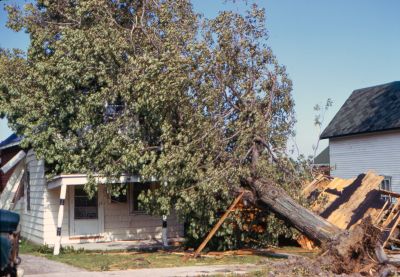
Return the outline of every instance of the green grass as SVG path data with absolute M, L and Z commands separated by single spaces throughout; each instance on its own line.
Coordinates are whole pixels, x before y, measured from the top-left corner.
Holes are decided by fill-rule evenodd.
M 20 254 L 29 254 L 44 257 L 56 261 L 93 271 L 98 271 L 119 270 L 145 268 L 170 267 L 183 266 L 206 265 L 229 264 L 261 264 L 268 258 L 264 256 L 253 255 L 245 256 L 204 257 L 183 261 L 183 256 L 176 254 L 161 251 L 151 252 L 107 251 L 109 252 L 94 251 L 74 250 L 71 248 L 62 248 L 60 255 L 56 256 L 52 255 L 52 249 L 46 246 L 39 246 L 26 241 L 22 241 L 20 248 Z

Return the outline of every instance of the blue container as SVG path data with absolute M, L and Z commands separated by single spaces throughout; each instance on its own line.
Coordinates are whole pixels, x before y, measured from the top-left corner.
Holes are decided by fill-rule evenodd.
M 16 231 L 20 220 L 20 218 L 19 214 L 6 210 L 0 209 L 0 232 L 11 232 Z
M 7 238 L 0 236 L 0 269 L 2 270 L 8 265 L 11 253 L 12 246 L 10 241 Z

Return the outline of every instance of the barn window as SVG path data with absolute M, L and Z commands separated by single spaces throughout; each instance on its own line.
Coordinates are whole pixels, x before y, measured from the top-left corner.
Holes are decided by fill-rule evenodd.
M 381 182 L 380 187 L 381 190 L 390 191 L 392 191 L 391 183 L 392 177 L 390 176 L 384 176 L 384 180 Z M 391 200 L 390 196 L 382 194 L 381 197 L 381 199 L 386 200 Z

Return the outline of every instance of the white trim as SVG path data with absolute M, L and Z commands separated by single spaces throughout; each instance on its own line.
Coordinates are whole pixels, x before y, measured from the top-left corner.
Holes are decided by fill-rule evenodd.
M 88 178 L 86 174 L 70 174 L 68 175 L 61 175 L 51 178 L 48 182 L 48 189 L 53 189 L 61 186 L 62 185 L 68 185 L 66 186 L 75 185 L 84 185 L 88 183 Z M 121 183 L 131 183 L 142 182 L 140 176 L 135 176 L 123 175 L 117 179 L 115 178 L 108 178 L 103 176 L 95 175 L 95 182 L 98 184 Z
M 10 159 L 5 165 L 2 166 L 0 170 L 5 174 L 11 169 L 15 166 L 24 158 L 25 158 L 26 154 L 23 150 L 20 150 L 17 154 Z
M 100 236 L 104 236 L 104 221 L 105 215 L 104 210 L 106 198 L 106 194 L 104 190 L 104 186 L 99 186 L 98 191 L 98 216 L 99 234 Z
M 74 200 L 75 202 L 75 194 L 74 187 L 70 187 L 69 198 L 69 236 L 70 238 L 74 238 L 91 237 L 95 235 L 100 237 L 104 236 L 104 205 L 105 205 L 104 201 L 105 201 L 103 188 L 101 187 L 100 186 L 97 192 L 98 193 L 97 197 L 98 203 L 97 207 L 98 207 L 97 219 L 98 229 L 98 234 L 86 235 L 75 234 L 75 210 L 74 212 L 75 205 Z
M 327 166 L 329 167 L 331 165 L 328 163 L 324 163 L 322 164 L 313 164 L 314 167 Z
M 25 166 L 23 162 L 21 162 L 17 167 L 8 180 L 5 186 L 3 191 L 0 195 L 0 208 L 3 209 L 10 210 L 12 207 L 12 202 L 15 196 L 15 195 L 23 181 L 23 178 L 25 170 Z
M 68 193 L 69 197 L 68 196 L 69 200 L 69 237 L 73 237 L 74 235 L 74 198 L 75 194 L 74 191 L 74 187 L 71 187 L 67 188 L 70 192 Z
M 19 142 L 14 142 L 0 147 L 0 150 L 6 149 L 11 147 L 19 145 L 21 142 L 22 141 L 17 141 Z
M 66 185 L 62 185 L 60 191 L 60 195 L 59 199 L 60 201 L 58 213 L 57 222 L 57 234 L 54 249 L 53 254 L 55 255 L 59 255 L 60 251 L 61 243 L 61 236 L 62 224 L 64 215 L 64 211 L 66 195 L 67 187 Z M 61 200 L 63 200 L 63 203 L 61 203 Z
M 31 177 L 27 175 L 30 175 L 29 169 L 27 163 L 25 169 L 26 169 L 24 181 L 24 194 L 23 198 L 24 210 L 25 214 L 31 215 L 31 210 L 29 210 L 27 209 L 28 197 L 27 190 L 28 186 L 28 182 L 31 180 L 27 179 Z

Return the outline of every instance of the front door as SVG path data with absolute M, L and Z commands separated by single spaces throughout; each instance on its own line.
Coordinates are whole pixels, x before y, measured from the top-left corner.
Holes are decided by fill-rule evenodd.
M 100 209 L 99 208 L 99 196 L 98 192 L 91 198 L 89 198 L 88 194 L 84 191 L 83 186 L 72 186 L 71 204 L 70 217 L 70 236 L 97 236 L 102 233 L 101 226 L 100 222 L 102 213 L 99 213 Z

